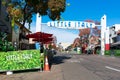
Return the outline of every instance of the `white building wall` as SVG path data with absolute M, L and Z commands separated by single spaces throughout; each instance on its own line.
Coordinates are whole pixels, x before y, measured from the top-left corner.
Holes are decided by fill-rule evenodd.
M 115 24 L 111 27 L 110 28 L 110 36 L 109 34 L 110 38 L 110 43 L 114 43 L 113 38 L 116 37 L 117 37 L 117 31 L 120 30 L 120 24 Z
M 116 24 L 112 25 L 115 26 L 115 31 L 116 31 L 120 30 L 120 24 Z

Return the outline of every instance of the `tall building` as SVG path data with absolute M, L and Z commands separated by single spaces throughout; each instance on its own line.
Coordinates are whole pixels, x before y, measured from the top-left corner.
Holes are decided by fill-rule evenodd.
M 0 32 L 11 33 L 11 22 L 10 24 L 11 21 L 9 17 L 7 12 L 6 11 L 6 7 L 2 5 L 2 4 L 1 0 L 0 1 Z

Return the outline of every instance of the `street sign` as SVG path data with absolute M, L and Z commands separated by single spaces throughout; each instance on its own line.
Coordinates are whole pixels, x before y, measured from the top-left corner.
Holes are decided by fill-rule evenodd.
M 50 27 L 54 27 L 68 29 L 79 29 L 90 28 L 94 28 L 95 27 L 95 23 L 91 22 L 77 21 L 51 21 L 46 24 Z

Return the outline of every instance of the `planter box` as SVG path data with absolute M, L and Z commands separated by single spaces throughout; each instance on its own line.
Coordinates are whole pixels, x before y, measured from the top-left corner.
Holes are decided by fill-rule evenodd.
M 44 56 L 42 56 L 40 55 L 40 51 L 38 50 L 22 50 L 20 51 L 14 51 L 4 52 L 0 52 L 0 72 L 7 71 L 12 71 L 23 70 L 32 69 L 36 69 L 43 68 L 44 60 Z

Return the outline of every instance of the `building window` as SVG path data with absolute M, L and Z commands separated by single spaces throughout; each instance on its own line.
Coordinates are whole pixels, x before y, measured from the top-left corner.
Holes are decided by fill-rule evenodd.
M 113 32 L 115 30 L 115 26 L 113 26 L 112 28 Z
M 7 14 L 5 18 L 5 21 L 9 22 L 9 15 Z
M 109 36 L 111 37 L 113 35 L 110 34 Z
M 114 38 L 111 39 L 113 39 L 113 43 L 117 42 L 117 40 L 115 36 Z

